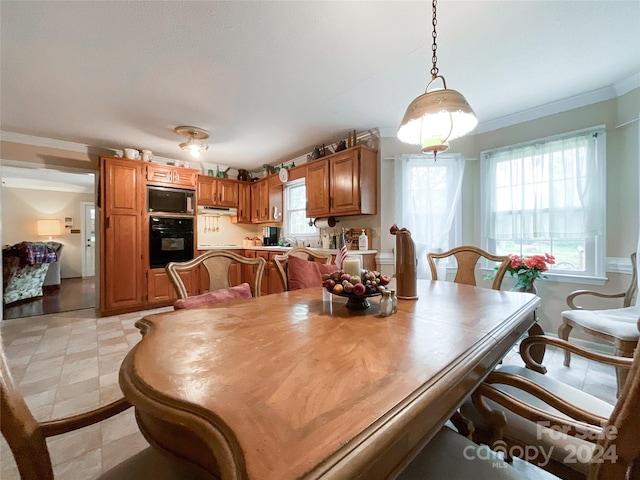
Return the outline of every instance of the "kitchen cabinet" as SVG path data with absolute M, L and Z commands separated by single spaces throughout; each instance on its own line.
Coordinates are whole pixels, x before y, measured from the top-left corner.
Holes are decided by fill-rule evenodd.
M 261 258 L 265 259 L 266 264 L 263 272 L 263 276 L 261 284 L 261 295 L 267 295 L 270 293 L 269 289 L 270 283 L 269 285 L 270 272 L 270 256 L 269 251 L 259 250 L 255 252 L 256 254 L 256 258 Z
M 252 223 L 251 212 L 251 184 L 247 182 L 238 182 L 238 202 L 237 219 L 237 223 Z
M 267 179 L 262 179 L 251 184 L 251 223 L 261 223 L 270 221 L 269 210 L 269 189 Z
M 159 164 L 149 163 L 146 166 L 146 179 L 148 184 L 173 187 L 178 188 L 195 189 L 197 184 L 198 170 L 194 169 Z
M 263 277 L 261 285 L 261 295 L 265 295 L 283 292 L 281 283 L 277 269 L 273 260 L 275 256 L 280 254 L 283 252 L 276 252 L 263 250 L 259 250 L 255 252 L 256 257 L 265 259 L 266 263 L 263 273 Z
M 164 268 L 159 269 L 149 269 L 147 276 L 147 302 L 150 304 L 171 301 L 177 299 L 177 295 L 173 286 L 170 281 Z M 198 294 L 199 290 L 197 280 L 198 280 L 197 273 L 193 270 L 181 272 L 179 274 L 190 296 Z
M 120 311 L 133 310 L 143 306 L 146 293 L 144 284 L 148 253 L 148 221 L 145 212 L 145 183 L 143 171 L 144 164 L 139 161 L 107 157 L 100 157 L 100 223 L 101 227 L 100 284 L 100 315 L 116 314 Z
M 239 200 L 238 181 L 230 179 L 223 179 L 214 177 L 199 175 L 197 186 L 197 201 L 198 205 L 217 207 L 234 208 L 238 207 Z
M 276 175 L 268 177 L 268 220 L 270 222 L 283 222 L 283 184 Z
M 375 214 L 377 205 L 377 151 L 361 145 L 331 155 L 307 164 L 306 177 L 307 205 L 306 213 L 309 218 L 314 218 L 326 216 L 347 216 L 352 215 Z

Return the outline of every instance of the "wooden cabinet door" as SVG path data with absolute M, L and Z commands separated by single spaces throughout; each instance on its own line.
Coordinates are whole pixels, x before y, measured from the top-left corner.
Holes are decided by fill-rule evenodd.
M 209 206 L 215 206 L 214 200 L 215 186 L 214 178 L 200 175 L 198 178 L 197 191 L 197 199 L 198 205 Z
M 248 283 L 251 287 L 253 293 L 253 286 L 255 278 L 255 267 L 248 265 L 242 265 L 242 281 Z M 256 250 L 245 250 L 244 256 L 248 258 L 256 258 Z
M 173 167 L 172 172 L 172 182 L 173 186 L 182 188 L 195 189 L 197 182 L 198 174 L 198 170 L 179 167 Z
M 283 292 L 283 290 L 278 271 L 273 260 L 275 256 L 281 254 L 281 252 L 269 252 L 269 261 L 265 269 L 269 271 L 268 276 L 268 284 L 269 282 L 268 292 L 271 294 L 279 293 Z
M 148 303 L 165 302 L 177 298 L 175 290 L 168 277 L 164 269 L 149 269 L 147 277 L 148 280 L 147 285 L 147 293 Z
M 308 218 L 315 218 L 329 215 L 329 163 L 327 159 L 315 161 L 307 164 L 306 177 L 306 186 L 307 204 L 306 213 Z
M 214 195 L 214 199 L 217 203 L 217 205 L 222 207 L 237 208 L 239 203 L 238 194 L 239 196 L 238 187 L 238 183 L 236 180 L 226 179 L 219 179 L 217 182 L 217 196 Z
M 101 158 L 101 195 L 102 207 L 100 211 L 102 228 L 101 239 L 102 248 L 100 289 L 101 293 L 101 311 L 130 308 L 143 305 L 145 292 L 144 285 L 145 270 L 143 263 L 144 256 L 142 250 L 143 241 L 146 237 L 145 223 L 143 219 L 144 203 L 144 180 L 141 162 L 115 158 Z
M 242 265 L 234 261 L 229 268 L 229 281 L 231 286 L 236 286 L 242 284 Z
M 263 276 L 261 284 L 261 295 L 267 295 L 271 292 L 269 288 L 270 286 L 269 280 L 270 276 L 270 264 L 271 264 L 269 256 L 269 252 L 264 250 L 259 250 L 255 252 L 257 258 L 264 258 L 266 262 L 265 267 L 263 271 Z
M 171 186 L 173 182 L 173 171 L 171 167 L 165 165 L 155 164 L 147 164 L 147 182 L 150 183 L 160 184 L 168 186 Z
M 178 298 L 174 287 L 170 281 L 165 269 L 149 269 L 147 277 L 148 278 L 147 289 L 148 303 L 167 302 Z M 189 271 L 179 273 L 189 296 L 197 295 L 199 292 L 198 283 L 199 285 L 199 269 L 193 269 Z
M 359 211 L 360 196 L 359 171 L 359 162 L 357 154 L 352 151 L 347 151 L 342 154 L 333 155 L 330 161 L 330 178 L 329 182 L 330 190 L 330 213 L 335 215 L 344 214 L 357 214 Z
M 266 179 L 259 181 L 258 189 L 259 191 L 259 222 L 267 222 L 270 220 L 269 211 L 269 188 Z
M 244 182 L 238 182 L 238 217 L 238 223 L 251 223 L 251 184 Z
M 250 187 L 251 205 L 251 223 L 260 223 L 260 206 L 259 185 L 257 182 L 253 182 Z

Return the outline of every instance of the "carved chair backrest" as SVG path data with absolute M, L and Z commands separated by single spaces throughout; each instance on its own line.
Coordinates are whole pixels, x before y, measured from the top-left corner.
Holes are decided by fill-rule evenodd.
M 624 307 L 628 307 L 636 303 L 637 299 L 638 287 L 637 257 L 637 252 L 633 252 L 630 256 L 631 260 L 632 270 L 632 276 L 631 283 L 624 297 L 623 304 Z
M 275 256 L 273 260 L 280 279 L 283 291 L 289 291 L 288 285 L 287 264 L 289 256 L 295 256 L 307 260 L 319 262 L 325 264 L 331 264 L 331 254 L 324 254 L 315 252 L 307 248 L 301 247 L 293 248 L 285 254 Z
M 253 297 L 260 296 L 260 290 L 264 269 L 266 263 L 263 258 L 250 258 L 242 256 L 230 251 L 220 250 L 211 250 L 189 261 L 183 262 L 171 262 L 165 266 L 165 270 L 176 292 L 178 298 L 183 299 L 189 297 L 187 289 L 180 275 L 181 272 L 186 272 L 192 270 L 202 264 L 207 270 L 209 278 L 209 291 L 213 291 L 230 287 L 229 268 L 235 262 L 240 264 L 254 267 L 254 271 L 253 280 L 251 286 Z
M 428 253 L 427 258 L 433 280 L 438 280 L 436 259 L 444 259 L 454 255 L 457 263 L 457 271 L 453 282 L 476 286 L 476 276 L 475 278 L 476 265 L 482 257 L 494 262 L 500 262 L 498 271 L 495 273 L 492 285 L 492 289 L 499 290 L 505 274 L 510 263 L 510 258 L 507 256 L 500 256 L 494 255 L 479 248 L 474 246 L 460 246 L 445 252 L 439 253 Z

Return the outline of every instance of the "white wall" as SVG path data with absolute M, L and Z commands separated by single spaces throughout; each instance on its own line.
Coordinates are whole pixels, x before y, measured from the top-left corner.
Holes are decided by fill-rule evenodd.
M 80 229 L 81 215 L 81 202 L 94 202 L 94 195 L 53 191 L 11 188 L 2 188 L 1 197 L 2 203 L 3 245 L 10 245 L 24 241 L 42 241 L 48 239 L 37 235 L 36 225 L 38 219 L 60 219 L 62 226 L 62 235 L 51 239 L 64 245 L 61 255 L 61 278 L 82 277 L 81 263 L 82 241 L 80 233 L 71 234 L 69 229 L 64 228 L 64 217 L 73 217 L 73 229 Z

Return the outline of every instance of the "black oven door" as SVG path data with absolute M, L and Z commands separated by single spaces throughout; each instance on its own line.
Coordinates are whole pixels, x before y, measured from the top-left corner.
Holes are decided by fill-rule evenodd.
M 191 260 L 193 257 L 193 218 L 161 217 L 152 216 L 150 219 L 150 234 L 149 238 L 150 252 L 150 268 L 164 268 L 167 263 L 175 261 L 180 262 Z

